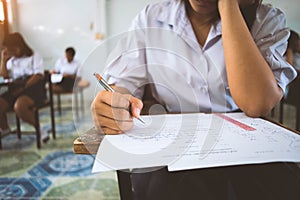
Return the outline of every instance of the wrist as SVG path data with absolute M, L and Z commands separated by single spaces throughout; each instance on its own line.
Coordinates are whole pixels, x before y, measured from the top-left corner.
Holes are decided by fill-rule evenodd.
M 6 65 L 6 60 L 2 58 L 0 64 L 1 68 Z
M 231 12 L 235 10 L 233 9 L 239 9 L 239 4 L 238 0 L 219 0 L 218 2 L 218 6 L 219 12 L 221 16 L 225 13 L 227 12 Z

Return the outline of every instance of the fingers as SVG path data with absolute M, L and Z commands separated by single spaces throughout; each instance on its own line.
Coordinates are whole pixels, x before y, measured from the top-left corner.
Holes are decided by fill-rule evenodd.
M 131 95 L 125 94 L 121 94 L 117 92 L 100 91 L 99 94 L 101 96 L 101 100 L 102 102 L 107 104 L 111 106 L 112 107 L 119 108 L 128 109 L 130 105 L 129 99 Z
M 1 52 L 1 58 L 5 61 L 6 61 L 14 55 L 13 52 L 10 51 L 6 48 L 4 48 Z
M 133 127 L 133 119 L 129 110 L 129 106 L 131 112 L 134 117 L 138 117 L 141 110 L 143 106 L 142 102 L 138 99 L 130 95 L 126 95 L 115 92 L 114 93 L 105 91 L 100 91 L 92 103 L 91 110 L 93 119 L 96 130 L 100 130 L 107 134 L 119 134 L 128 130 Z
M 110 135 L 115 135 L 123 133 L 121 132 L 123 131 L 119 131 L 104 127 L 102 127 L 98 129 L 96 128 L 94 129 L 101 131 L 101 133 L 107 134 Z
M 7 59 L 8 55 L 7 49 L 5 48 L 1 51 L 1 55 L 2 59 Z
M 124 121 L 131 121 L 132 119 L 132 117 L 127 109 L 120 108 L 116 107 L 111 107 L 111 106 L 107 104 L 102 102 L 103 103 L 98 103 L 97 105 L 93 107 L 93 111 L 97 113 L 99 115 L 105 116 L 105 117 L 117 120 Z
M 129 121 L 122 121 L 109 118 L 104 116 L 98 115 L 97 118 L 94 118 L 95 129 L 100 130 L 101 129 L 104 133 L 108 134 L 121 133 L 130 130 L 133 126 L 133 120 Z
M 129 100 L 131 107 L 131 112 L 133 116 L 133 117 L 138 118 L 140 115 L 140 113 L 143 107 L 143 104 L 141 100 L 136 98 L 132 96 L 129 99 Z

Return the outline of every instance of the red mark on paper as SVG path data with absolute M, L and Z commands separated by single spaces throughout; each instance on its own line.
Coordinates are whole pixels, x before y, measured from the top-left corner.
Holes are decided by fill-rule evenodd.
M 250 126 L 248 126 L 248 125 L 238 121 L 232 118 L 220 113 L 215 113 L 215 115 L 216 115 L 226 120 L 226 121 L 230 122 L 239 127 L 247 131 L 252 131 L 256 130 L 256 129 Z

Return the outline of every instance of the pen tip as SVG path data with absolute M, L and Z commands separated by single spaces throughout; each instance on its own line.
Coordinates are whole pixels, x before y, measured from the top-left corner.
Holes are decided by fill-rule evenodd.
M 146 124 L 146 122 L 140 117 L 137 118 L 137 119 L 144 124 Z
M 98 80 L 102 80 L 102 78 L 99 74 L 95 72 L 94 75 Z

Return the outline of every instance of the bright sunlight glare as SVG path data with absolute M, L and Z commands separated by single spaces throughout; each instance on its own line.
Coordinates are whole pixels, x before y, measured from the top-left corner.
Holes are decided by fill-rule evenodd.
M 0 5 L 0 21 L 4 21 L 4 15 L 3 8 L 3 4 L 1 0 Z

